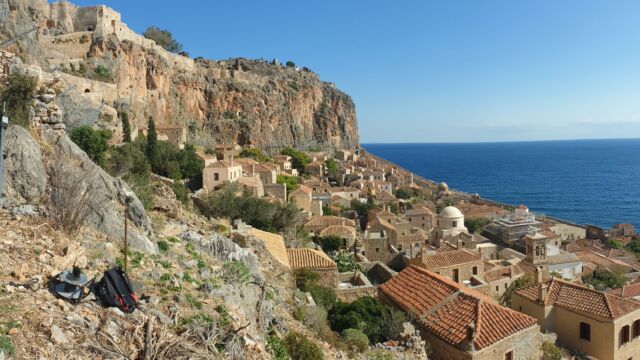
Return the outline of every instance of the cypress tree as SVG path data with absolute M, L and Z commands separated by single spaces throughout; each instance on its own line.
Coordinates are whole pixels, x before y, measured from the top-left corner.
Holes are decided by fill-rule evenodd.
M 157 136 L 154 119 L 150 117 L 148 122 L 147 141 L 147 145 L 146 149 L 148 161 L 153 165 L 156 158 L 157 150 Z
M 128 114 L 124 112 L 119 114 L 122 122 L 123 130 L 123 141 L 126 142 L 131 142 L 131 131 Z

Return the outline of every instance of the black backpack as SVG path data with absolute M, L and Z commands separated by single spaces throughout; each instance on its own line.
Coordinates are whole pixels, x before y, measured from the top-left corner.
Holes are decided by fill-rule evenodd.
M 132 313 L 139 305 L 139 301 L 132 289 L 127 274 L 117 267 L 104 272 L 104 275 L 101 281 L 95 285 L 96 294 L 97 296 L 105 307 L 117 307 L 125 313 Z

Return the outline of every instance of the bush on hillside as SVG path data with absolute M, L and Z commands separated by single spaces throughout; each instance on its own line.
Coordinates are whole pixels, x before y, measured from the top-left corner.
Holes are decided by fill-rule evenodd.
M 226 218 L 232 221 L 239 219 L 252 226 L 263 230 L 275 232 L 284 230 L 294 225 L 298 211 L 293 204 L 282 205 L 276 202 L 271 202 L 265 199 L 258 198 L 247 192 L 243 192 L 237 184 L 229 184 L 221 190 L 208 194 L 200 205 L 200 209 L 205 216 L 216 218 Z
M 299 174 L 303 174 L 305 170 L 305 166 L 309 164 L 310 160 L 307 155 L 303 152 L 294 149 L 290 147 L 282 149 L 281 154 L 291 156 L 292 160 L 292 167 L 298 170 Z
M 401 199 L 408 200 L 412 198 L 414 193 L 409 190 L 404 188 L 400 188 L 398 189 L 397 189 L 395 194 L 396 198 Z
M 377 299 L 370 297 L 362 297 L 353 302 L 348 304 L 340 302 L 336 303 L 329 312 L 328 318 L 331 324 L 332 329 L 340 333 L 348 329 L 358 329 L 367 335 L 371 343 L 376 343 L 386 341 L 397 337 L 406 318 L 403 313 L 381 303 Z
M 260 149 L 256 148 L 248 148 L 244 149 L 240 152 L 239 157 L 244 158 L 250 158 L 255 160 L 259 162 L 266 162 L 271 161 L 271 158 L 263 153 Z
M 293 360 L 323 360 L 324 358 L 322 351 L 304 335 L 294 331 L 290 331 L 287 335 L 284 340 L 288 355 Z
M 155 41 L 157 45 L 162 47 L 169 52 L 178 53 L 182 52 L 183 46 L 178 41 L 174 39 L 172 33 L 167 30 L 164 30 L 154 26 L 151 26 L 142 34 L 147 38 Z
M 369 346 L 369 340 L 366 334 L 361 331 L 357 329 L 345 329 L 341 335 L 341 339 L 350 351 L 363 352 L 367 350 Z
M 9 117 L 11 123 L 25 127 L 29 127 L 30 117 L 30 110 L 37 85 L 37 78 L 25 74 L 17 71 L 9 76 L 7 85 L 0 93 L 0 107 L 2 102 L 6 103 L 6 107 L 7 113 L 4 115 Z
M 78 145 L 94 162 L 102 166 L 104 161 L 104 156 L 109 147 L 108 142 L 112 135 L 111 131 L 105 130 L 96 130 L 89 126 L 81 126 L 74 129 L 73 130 L 70 137 L 72 141 Z

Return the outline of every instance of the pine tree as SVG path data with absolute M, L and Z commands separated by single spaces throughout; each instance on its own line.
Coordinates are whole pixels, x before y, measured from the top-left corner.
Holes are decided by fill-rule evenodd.
M 154 119 L 151 116 L 148 123 L 147 140 L 147 145 L 146 149 L 148 161 L 153 165 L 156 158 L 157 150 L 157 136 Z
M 120 117 L 122 122 L 123 132 L 123 142 L 131 142 L 131 131 L 129 119 L 128 114 L 123 112 L 124 113 L 120 113 Z

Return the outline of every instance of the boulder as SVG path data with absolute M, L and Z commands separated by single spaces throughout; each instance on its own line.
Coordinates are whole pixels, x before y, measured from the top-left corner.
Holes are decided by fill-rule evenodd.
M 92 212 L 87 221 L 87 225 L 107 235 L 119 240 L 124 240 L 124 205 L 126 200 L 130 199 L 128 216 L 131 221 L 127 232 L 129 244 L 132 249 L 148 253 L 158 253 L 157 244 L 148 238 L 153 234 L 151 224 L 142 204 L 124 180 L 112 177 L 90 159 L 85 152 L 76 145 L 65 133 L 61 133 L 51 130 L 43 130 L 43 139 L 54 149 L 56 159 L 65 159 L 70 177 L 79 177 L 86 178 L 95 194 L 95 198 L 101 199 L 101 204 L 92 207 Z
M 11 125 L 6 130 L 3 149 L 4 162 L 3 171 L 4 178 L 3 191 L 7 198 L 6 203 L 10 205 L 37 204 L 44 199 L 47 182 L 47 175 L 42 161 L 42 157 L 39 145 L 25 128 L 15 125 Z
M 67 337 L 63 331 L 58 326 L 54 325 L 51 328 L 51 339 L 54 344 L 59 345 L 67 344 L 69 341 Z

